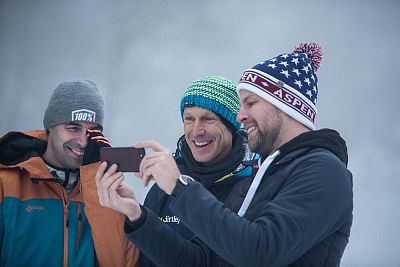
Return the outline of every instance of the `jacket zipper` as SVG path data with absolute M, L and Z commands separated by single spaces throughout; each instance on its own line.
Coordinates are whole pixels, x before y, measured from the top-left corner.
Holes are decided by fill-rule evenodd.
M 68 227 L 69 225 L 68 214 L 69 198 L 67 194 L 66 196 L 66 192 L 64 188 L 60 185 L 61 192 L 63 201 L 64 209 L 64 251 L 63 266 L 67 267 L 68 259 Z
M 78 253 L 80 242 L 81 228 L 82 214 L 81 216 L 80 203 L 78 202 L 76 202 L 77 204 L 78 221 L 78 228 L 77 235 L 76 250 Z

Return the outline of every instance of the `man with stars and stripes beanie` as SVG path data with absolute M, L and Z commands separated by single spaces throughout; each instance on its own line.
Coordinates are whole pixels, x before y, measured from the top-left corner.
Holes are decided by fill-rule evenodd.
M 310 129 L 315 131 L 315 118 L 317 113 L 316 104 L 318 92 L 318 80 L 315 73 L 320 66 L 322 59 L 322 51 L 320 46 L 315 43 L 303 43 L 294 49 L 293 53 L 279 55 L 273 58 L 256 65 L 250 69 L 245 70 L 237 86 L 237 90 L 246 89 L 258 95 Z
M 185 91 L 181 100 L 180 108 L 182 119 L 184 110 L 187 107 L 198 107 L 210 110 L 219 116 L 226 126 L 233 132 L 239 130 L 240 124 L 236 121 L 236 117 L 239 111 L 239 98 L 236 92 L 236 87 L 233 81 L 232 81 L 220 76 L 208 76 L 197 80 L 188 86 L 187 90 Z

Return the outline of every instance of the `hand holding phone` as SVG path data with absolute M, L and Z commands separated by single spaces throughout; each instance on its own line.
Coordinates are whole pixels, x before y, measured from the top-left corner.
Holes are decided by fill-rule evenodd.
M 139 167 L 142 160 L 145 155 L 145 151 L 144 148 L 126 147 L 104 147 L 100 149 L 100 155 L 101 161 L 106 161 L 109 168 L 113 163 L 118 165 L 117 171 L 126 172 L 139 172 Z

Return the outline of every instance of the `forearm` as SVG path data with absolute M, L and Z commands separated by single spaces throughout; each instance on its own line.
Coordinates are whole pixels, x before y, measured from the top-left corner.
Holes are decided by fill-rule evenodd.
M 185 225 L 213 250 L 223 258 L 234 265 L 243 266 L 262 266 L 263 264 L 255 264 L 257 254 L 264 253 L 268 253 L 265 249 L 265 244 L 261 247 L 255 247 L 253 244 L 257 242 L 262 234 L 262 228 L 257 225 L 251 223 L 225 207 L 223 203 L 219 201 L 210 193 L 198 183 L 192 183 L 176 197 L 170 206 L 171 210 L 178 216 Z M 193 202 L 188 199 L 195 199 L 200 201 Z
M 154 263 L 159 266 L 185 266 L 190 263 L 193 266 L 207 266 L 209 252 L 207 247 L 203 247 L 196 243 L 185 239 L 164 223 L 151 211 L 145 208 L 146 210 L 146 217 L 144 222 L 136 229 L 130 227 L 129 223 L 125 223 L 125 231 L 129 240 L 135 244 L 143 254 L 147 257 Z
M 320 179 L 314 176 L 305 174 L 301 177 L 293 177 L 293 183 L 282 190 L 273 199 L 269 200 L 267 194 L 254 201 L 255 207 L 249 212 L 251 221 L 239 216 L 227 208 L 198 183 L 193 183 L 175 197 L 170 206 L 171 209 L 194 234 L 219 255 L 232 264 L 239 266 L 253 266 L 272 265 L 285 266 L 302 255 L 309 249 L 332 232 L 339 215 L 342 211 L 346 201 L 346 195 L 340 195 L 339 182 L 335 174 L 328 178 Z

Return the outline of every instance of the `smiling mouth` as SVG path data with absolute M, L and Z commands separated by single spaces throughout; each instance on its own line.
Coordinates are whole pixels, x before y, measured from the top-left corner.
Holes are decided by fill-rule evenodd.
M 206 146 L 210 144 L 211 143 L 213 142 L 211 141 L 202 141 L 204 142 L 193 141 L 194 145 L 199 148 L 205 147 Z
M 256 129 L 256 128 L 257 127 L 253 126 L 247 129 L 246 130 L 246 131 L 248 135 Z
M 73 153 L 74 154 L 78 157 L 82 157 L 84 155 L 84 151 L 82 150 L 71 148 L 70 149 Z

